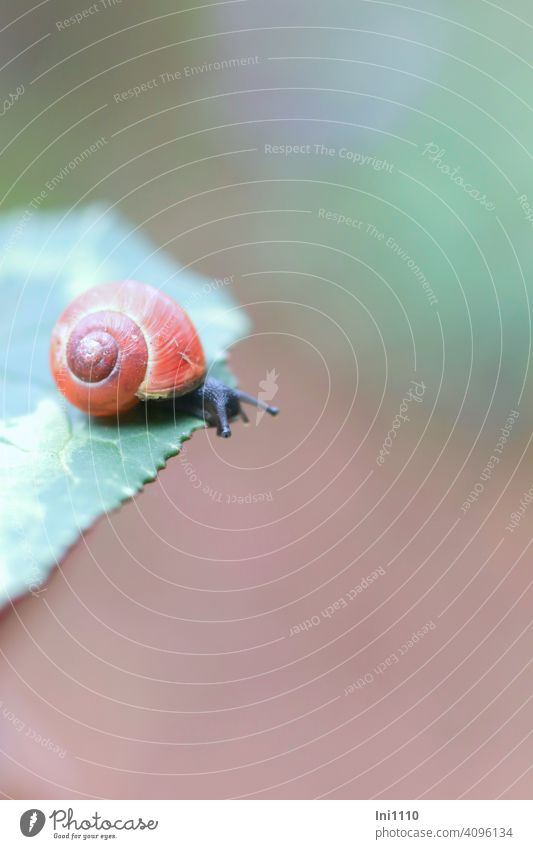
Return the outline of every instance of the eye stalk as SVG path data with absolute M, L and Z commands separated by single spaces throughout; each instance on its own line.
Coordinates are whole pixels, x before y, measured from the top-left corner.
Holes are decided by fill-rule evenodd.
M 262 409 L 274 416 L 278 414 L 279 408 L 269 405 L 247 393 L 230 387 L 215 378 L 208 377 L 203 384 L 188 394 L 176 399 L 176 406 L 182 410 L 205 420 L 207 424 L 216 426 L 218 436 L 225 438 L 231 437 L 230 421 L 239 416 L 246 424 L 249 420 L 240 403 L 244 402 Z

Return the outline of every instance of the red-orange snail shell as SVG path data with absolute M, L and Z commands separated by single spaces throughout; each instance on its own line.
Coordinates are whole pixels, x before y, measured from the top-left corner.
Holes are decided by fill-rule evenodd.
M 172 299 L 152 286 L 135 281 L 125 280 L 100 285 L 86 291 L 70 303 L 58 320 L 53 330 L 50 351 L 52 373 L 60 389 L 71 403 L 93 416 L 105 416 L 128 410 L 140 400 L 178 396 L 191 391 L 203 381 L 206 371 L 204 352 L 196 331 L 186 312 Z
M 182 408 L 216 425 L 218 434 L 226 437 L 232 435 L 227 421 L 237 416 L 248 420 L 240 404 L 244 401 L 260 406 L 272 414 L 279 411 L 239 390 L 234 390 L 212 378 L 206 379 L 206 363 L 202 345 L 195 328 L 184 309 L 174 300 L 159 290 L 147 284 L 131 280 L 122 280 L 95 286 L 72 301 L 59 318 L 52 332 L 50 351 L 51 370 L 58 388 L 72 404 L 92 416 L 110 416 L 130 410 L 137 402 L 183 397 Z

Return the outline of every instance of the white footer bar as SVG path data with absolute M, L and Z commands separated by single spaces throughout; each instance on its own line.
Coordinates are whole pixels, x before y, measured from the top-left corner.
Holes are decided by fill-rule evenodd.
M 220 846 L 235 849 L 321 849 L 380 847 L 408 847 L 412 849 L 435 849 L 455 846 L 502 849 L 533 849 L 533 804 L 529 801 L 391 801 L 379 802 L 362 800 L 300 801 L 278 800 L 218 801 L 125 800 L 111 801 L 19 801 L 7 800 L 0 803 L 0 845 L 5 847 L 80 845 L 128 847 L 182 847 L 186 849 L 215 849 Z M 28 839 L 34 837 L 36 844 L 29 844 Z

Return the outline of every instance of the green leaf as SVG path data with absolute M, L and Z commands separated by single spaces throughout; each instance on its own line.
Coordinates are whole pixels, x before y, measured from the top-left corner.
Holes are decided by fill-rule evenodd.
M 117 422 L 89 418 L 68 404 L 58 392 L 49 373 L 48 350 L 50 334 L 57 317 L 73 297 L 100 281 L 128 278 L 142 280 L 162 289 L 184 305 L 199 331 L 211 371 L 232 378 L 224 364 L 224 351 L 248 330 L 248 319 L 233 303 L 225 285 L 217 285 L 178 265 L 120 218 L 103 207 L 92 206 L 78 213 L 14 213 L 0 218 L 0 362 L 3 376 L 0 418 L 0 605 L 40 586 L 70 545 L 100 516 L 141 490 L 203 422 L 164 406 L 140 404 Z

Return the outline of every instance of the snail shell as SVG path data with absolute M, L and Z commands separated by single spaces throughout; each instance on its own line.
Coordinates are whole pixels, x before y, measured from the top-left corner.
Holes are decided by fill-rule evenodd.
M 107 416 L 128 410 L 140 400 L 173 397 L 189 393 L 204 381 L 206 373 L 205 355 L 197 333 L 185 310 L 173 299 L 148 284 L 129 279 L 99 285 L 84 292 L 65 309 L 53 329 L 50 351 L 51 370 L 58 387 L 72 404 L 93 416 Z

